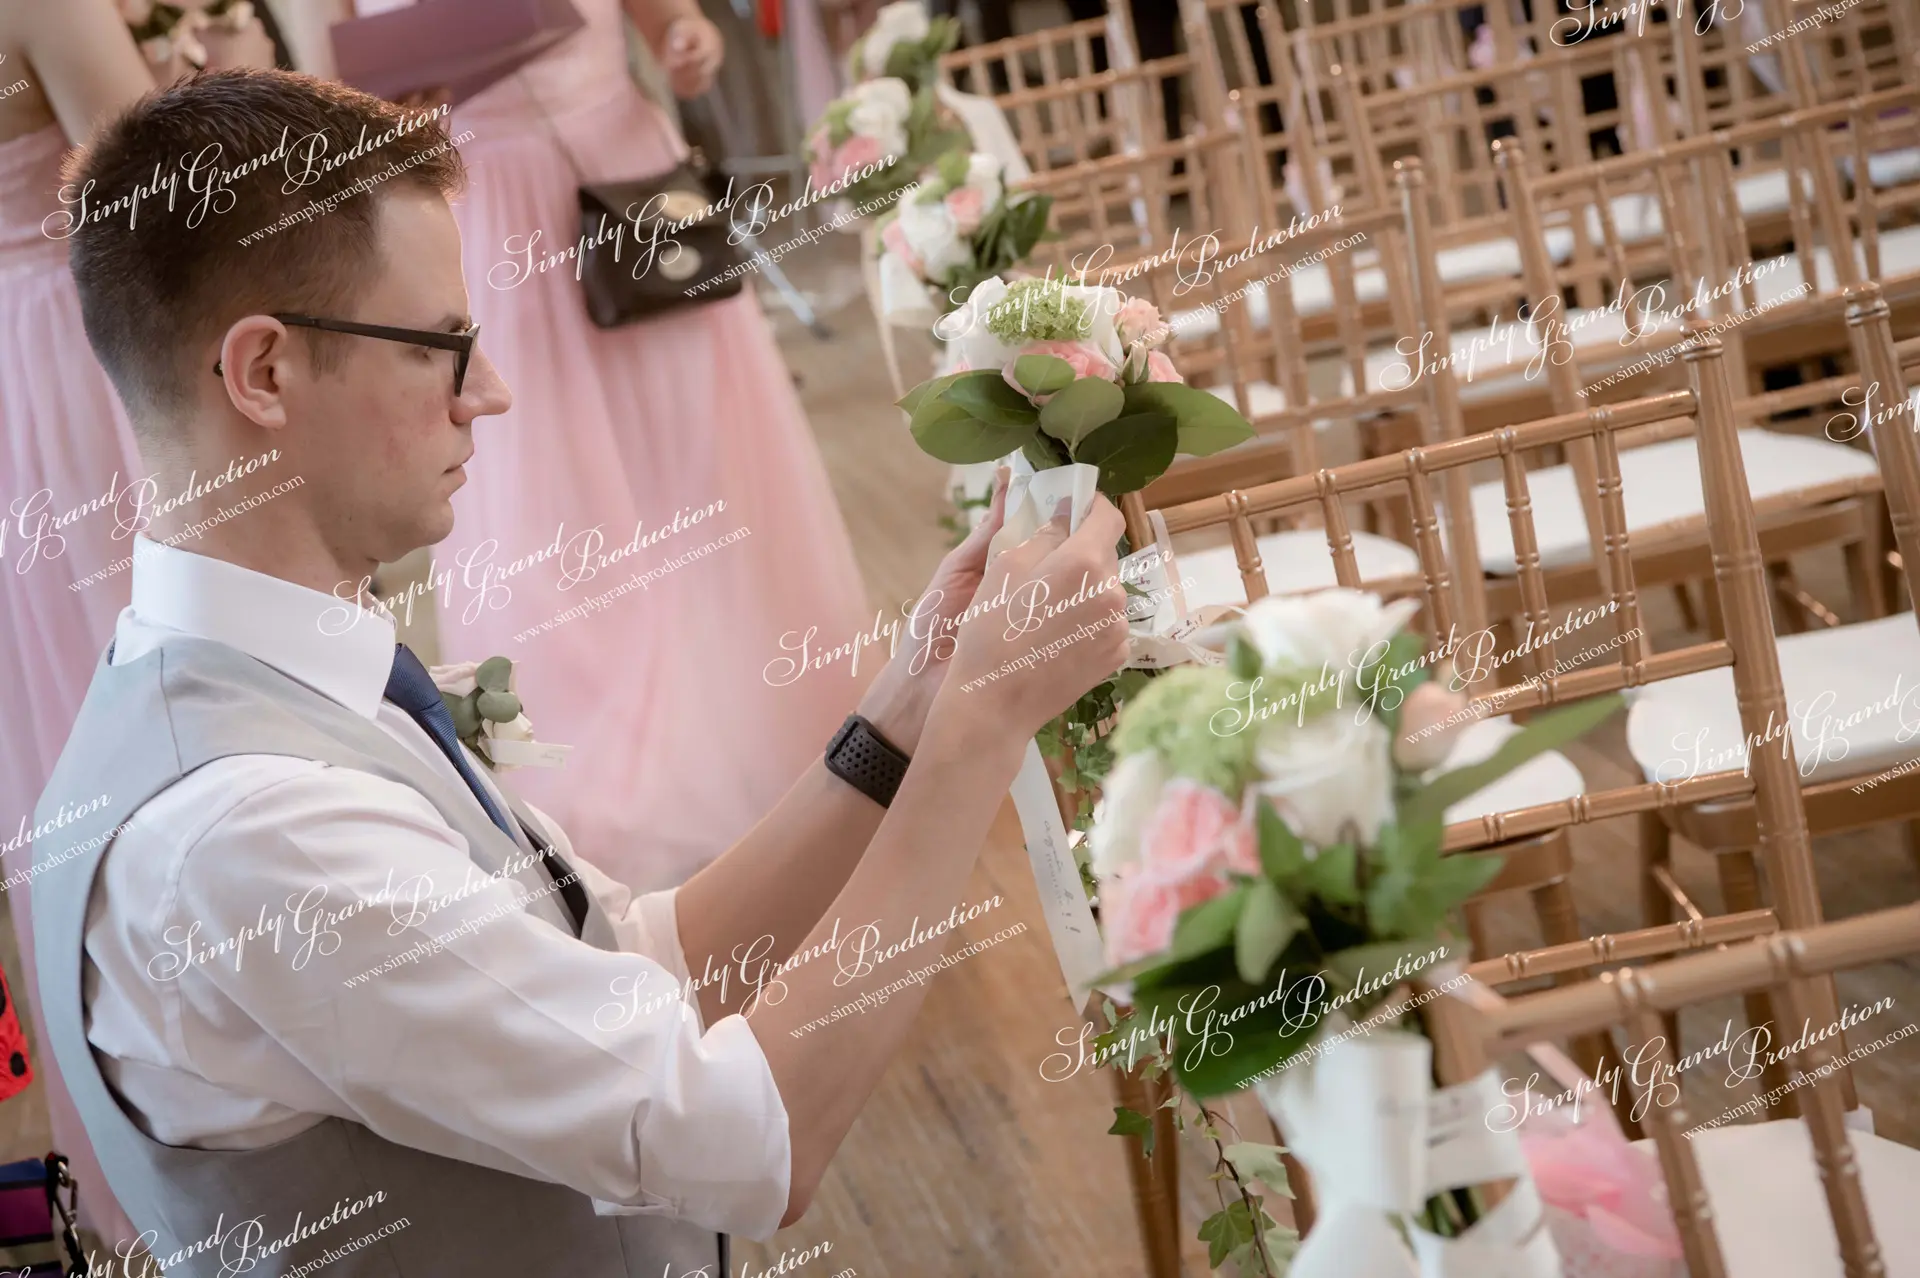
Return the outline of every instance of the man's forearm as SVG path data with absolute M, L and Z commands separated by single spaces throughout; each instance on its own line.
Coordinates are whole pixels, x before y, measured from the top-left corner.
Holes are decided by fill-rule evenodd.
M 1023 742 L 1004 732 L 993 736 L 952 718 L 943 724 L 935 715 L 916 760 L 865 855 L 827 913 L 860 926 L 872 921 L 883 937 L 905 938 L 916 919 L 932 928 L 960 903 L 990 826 L 1020 764 Z M 925 983 L 915 983 L 864 1014 L 835 1025 L 830 1031 L 795 1036 L 793 1032 L 895 975 L 889 968 L 850 980 L 836 956 L 824 956 L 783 973 L 784 998 L 757 1010 L 750 1024 L 765 1053 L 788 1116 L 792 1166 L 787 1224 L 803 1212 L 828 1163 L 910 1028 L 925 995 Z M 831 922 L 822 922 L 801 944 L 830 952 Z
M 777 964 L 793 953 L 823 919 L 868 848 L 887 810 L 825 768 L 823 739 L 821 753 L 771 811 L 721 857 L 697 873 L 680 890 L 677 905 L 682 950 L 692 975 L 738 963 L 762 936 L 772 936 L 773 944 L 755 958 Z M 860 709 L 888 741 L 914 757 L 926 712 L 913 688 L 882 678 L 861 698 Z M 741 1009 L 747 996 L 730 983 L 705 986 L 700 993 L 705 1024 Z

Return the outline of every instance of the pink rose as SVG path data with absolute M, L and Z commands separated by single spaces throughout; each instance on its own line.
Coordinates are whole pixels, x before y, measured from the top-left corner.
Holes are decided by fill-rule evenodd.
M 962 187 L 949 192 L 943 200 L 948 211 L 953 218 L 958 232 L 963 235 L 971 235 L 980 226 L 985 210 L 984 193 L 977 188 Z
M 1151 339 L 1157 334 L 1164 336 L 1160 331 L 1164 328 L 1160 313 L 1154 303 L 1142 298 L 1128 298 L 1120 307 L 1115 316 L 1116 326 L 1121 343 L 1130 346 L 1137 342 Z
M 1183 880 L 1220 870 L 1232 859 L 1244 864 L 1253 861 L 1251 827 L 1243 818 L 1243 812 L 1213 788 L 1183 777 L 1167 783 L 1143 833 L 1141 864 L 1145 872 L 1160 881 Z
M 1419 773 L 1441 765 L 1449 755 L 1459 735 L 1473 720 L 1463 712 L 1469 701 L 1465 693 L 1451 691 L 1433 679 L 1415 688 L 1401 706 L 1400 735 L 1393 748 L 1394 762 L 1404 771 Z
M 876 164 L 885 156 L 880 140 L 871 136 L 855 134 L 837 148 L 831 160 L 835 178 L 852 170 L 871 164 Z
M 1051 355 L 1065 360 L 1073 369 L 1077 377 L 1094 377 L 1113 381 L 1116 375 L 1113 365 L 1096 349 L 1090 345 L 1074 341 L 1055 340 L 1028 343 L 1019 350 L 1018 355 Z
M 1184 379 L 1175 368 L 1171 360 L 1162 352 L 1156 350 L 1147 352 L 1147 362 L 1148 380 L 1154 382 L 1163 382 L 1184 383 Z
M 881 239 L 885 248 L 897 257 L 917 276 L 925 279 L 925 270 L 923 261 L 911 248 L 901 223 L 896 219 L 887 224 L 881 232 Z
M 1185 910 L 1223 893 L 1229 885 L 1223 877 L 1212 873 L 1173 883 L 1160 882 L 1135 866 L 1103 886 L 1101 895 L 1103 928 L 1108 963 L 1117 966 L 1165 951 L 1170 944 L 1179 915 Z

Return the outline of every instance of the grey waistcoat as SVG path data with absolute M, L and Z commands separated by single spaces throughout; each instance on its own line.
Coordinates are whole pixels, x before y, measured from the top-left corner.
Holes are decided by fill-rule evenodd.
M 52 1051 L 116 1195 L 169 1274 L 277 1278 L 405 1217 L 407 1226 L 326 1263 L 323 1278 L 514 1278 L 562 1274 L 584 1278 L 727 1278 L 727 1238 L 664 1217 L 596 1217 L 589 1198 L 567 1187 L 507 1174 L 388 1142 L 358 1123 L 333 1118 L 267 1148 L 217 1153 L 162 1145 L 147 1137 L 122 1109 L 99 1070 L 85 1033 L 82 987 L 84 929 L 92 884 L 113 832 L 146 802 L 196 768 L 231 754 L 284 754 L 366 771 L 420 791 L 468 842 L 475 865 L 491 874 L 512 859 L 531 860 L 486 815 L 466 786 L 446 782 L 370 720 L 227 645 L 182 636 L 123 666 L 101 662 L 35 817 L 36 826 L 104 794 L 106 806 L 35 838 L 35 873 L 31 890 L 40 990 Z M 515 875 L 542 896 L 528 908 L 572 935 L 572 922 L 550 878 L 537 862 Z M 590 896 L 584 942 L 614 950 L 611 924 Z M 385 1197 L 315 1232 L 313 1225 L 376 1195 Z M 191 1258 L 168 1264 L 170 1254 L 205 1243 Z M 268 1256 L 264 1250 L 291 1233 L 296 1241 Z

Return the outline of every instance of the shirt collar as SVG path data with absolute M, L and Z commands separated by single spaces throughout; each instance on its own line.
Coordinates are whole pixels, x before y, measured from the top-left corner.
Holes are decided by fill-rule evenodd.
M 136 620 L 226 644 L 291 677 L 371 720 L 384 696 L 394 657 L 395 631 L 393 620 L 343 599 L 237 565 L 136 536 L 131 574 L 131 612 Z

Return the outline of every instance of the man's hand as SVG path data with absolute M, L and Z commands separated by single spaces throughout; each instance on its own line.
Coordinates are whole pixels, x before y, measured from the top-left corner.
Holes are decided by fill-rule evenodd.
M 1064 499 L 1054 518 L 1025 542 L 1001 554 L 975 592 L 978 614 L 958 625 L 949 673 L 930 717 L 954 723 L 967 736 L 1027 738 L 1124 665 L 1128 654 L 1128 627 L 1115 547 L 1125 524 L 1120 512 L 1101 495 L 1078 530 L 1068 535 L 1070 511 Z
M 1002 466 L 996 474 L 993 500 L 987 514 L 962 543 L 946 554 L 900 628 L 907 632 L 861 702 L 860 712 L 873 722 L 885 738 L 911 756 L 942 681 L 954 646 L 954 627 L 978 589 L 987 568 L 987 546 L 1003 524 L 1010 469 Z
M 714 76 L 724 59 L 724 41 L 717 27 L 705 17 L 690 16 L 677 19 L 667 28 L 661 62 L 675 96 L 683 100 L 700 96 L 711 88 Z

